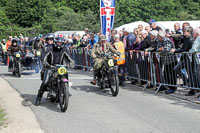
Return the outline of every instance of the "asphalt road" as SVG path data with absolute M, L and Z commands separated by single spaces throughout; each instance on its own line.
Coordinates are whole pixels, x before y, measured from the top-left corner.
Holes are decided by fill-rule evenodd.
M 28 72 L 24 72 L 21 78 L 16 78 L 7 72 L 7 67 L 3 66 L 0 66 L 0 75 L 9 82 L 25 99 L 22 103 L 25 106 L 30 106 L 30 107 L 36 116 L 39 123 L 42 129 L 46 133 L 200 133 L 200 105 L 192 103 L 171 97 L 158 94 L 159 95 L 154 95 L 154 93 L 147 91 L 142 91 L 142 89 L 134 86 L 129 85 L 120 89 L 119 95 L 116 97 L 112 97 L 109 90 L 99 90 L 97 87 L 89 85 L 92 78 L 88 73 L 72 70 L 69 71 L 70 83 L 71 84 L 70 91 L 72 95 L 70 98 L 68 109 L 66 113 L 61 113 L 58 105 L 51 103 L 44 98 L 42 100 L 41 106 L 37 107 L 34 104 L 36 97 L 36 95 L 41 83 L 39 74 L 30 71 Z

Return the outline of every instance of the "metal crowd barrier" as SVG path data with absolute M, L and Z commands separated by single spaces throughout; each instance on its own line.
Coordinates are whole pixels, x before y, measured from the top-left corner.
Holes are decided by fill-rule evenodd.
M 84 70 L 91 70 L 93 66 L 93 60 L 91 56 L 90 57 L 91 52 L 92 51 L 84 48 L 79 48 L 77 49 L 68 49 L 68 53 L 70 54 L 72 58 L 75 62 L 75 67 L 79 67 L 83 69 Z
M 158 92 L 162 86 L 166 86 L 172 88 L 176 88 L 180 87 L 185 88 L 197 90 L 200 90 L 200 53 L 162 53 L 156 52 L 150 53 L 152 52 L 137 51 L 133 51 L 131 52 L 126 53 L 126 62 L 125 67 L 126 65 L 128 75 L 126 76 L 130 79 L 133 79 L 139 81 L 139 84 L 145 84 L 144 89 L 143 87 L 144 91 L 147 87 L 147 86 L 151 85 L 158 88 L 156 91 L 157 94 Z M 84 69 L 86 68 L 88 70 L 92 69 L 93 61 L 92 57 L 90 56 L 91 52 L 92 51 L 87 49 L 81 48 L 77 48 L 79 49 L 69 49 L 69 52 L 73 60 L 75 60 L 75 66 L 80 67 Z
M 126 65 L 128 74 L 127 76 L 129 79 L 133 79 L 138 80 L 140 85 L 143 83 L 145 83 L 146 84 L 144 88 L 145 89 L 146 89 L 148 85 L 153 84 L 153 78 L 152 69 L 151 56 L 150 52 L 144 53 L 146 52 L 140 51 L 136 51 L 132 52 L 126 53 Z
M 200 90 L 200 53 L 165 53 L 153 52 L 153 53 L 141 51 L 133 51 L 135 52 L 130 52 L 126 54 L 126 58 L 128 73 L 128 77 L 132 78 L 139 81 L 140 84 L 141 82 L 146 83 L 144 90 L 149 85 L 157 86 L 158 88 L 156 91 L 157 94 L 161 87 L 162 86 L 166 86 L 172 88 L 176 88 L 180 87 L 185 88 L 197 90 Z

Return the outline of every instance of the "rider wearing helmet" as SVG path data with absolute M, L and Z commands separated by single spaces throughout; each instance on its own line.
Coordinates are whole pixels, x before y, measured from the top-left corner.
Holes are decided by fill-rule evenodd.
M 9 47 L 7 52 L 10 57 L 9 60 L 10 58 L 9 63 L 9 68 L 11 68 L 13 59 L 13 57 L 12 59 L 13 53 L 17 52 L 21 52 L 24 56 L 24 51 L 22 49 L 18 44 L 18 40 L 17 39 L 13 39 L 11 43 L 11 46 Z
M 64 38 L 60 37 L 58 37 L 54 39 L 54 43 L 55 42 L 51 48 L 46 55 L 44 59 L 43 65 L 44 69 L 44 71 L 45 72 L 41 73 L 42 83 L 38 92 L 37 98 L 36 101 L 36 106 L 39 106 L 41 101 L 42 96 L 50 80 L 51 77 L 52 79 L 52 69 L 55 69 L 55 65 L 58 64 L 63 65 L 67 63 L 71 66 L 69 67 L 74 67 L 74 62 L 67 53 L 67 50 L 65 46 L 64 48 L 64 42 L 65 42 Z
M 6 40 L 4 38 L 0 43 L 0 49 L 2 58 L 2 62 L 6 64 L 7 55 L 6 52 Z
M 48 33 L 45 38 L 46 38 L 46 42 L 43 47 L 42 52 L 43 53 L 42 56 L 42 60 L 43 60 L 45 56 L 51 48 L 53 46 L 54 42 L 54 37 L 55 37 L 53 33 Z M 39 45 L 41 45 L 40 43 Z M 41 43 L 42 43 L 42 42 L 41 41 Z
M 104 60 L 104 58 L 102 58 L 102 55 L 107 53 L 110 52 L 114 53 L 118 55 L 121 55 L 114 49 L 116 48 L 113 48 L 111 44 L 105 41 L 107 40 L 105 35 L 100 35 L 100 42 L 95 44 L 94 45 L 92 50 L 91 55 L 94 60 L 94 68 L 93 66 L 94 71 L 93 73 L 94 77 L 92 78 L 94 78 L 92 82 L 91 80 L 91 84 L 96 85 L 96 77 L 98 76 L 99 72 L 100 69 L 103 64 Z

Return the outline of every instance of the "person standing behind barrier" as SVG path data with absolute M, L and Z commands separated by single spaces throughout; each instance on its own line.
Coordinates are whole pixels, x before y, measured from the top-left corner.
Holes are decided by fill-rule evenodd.
M 174 41 L 175 47 L 176 49 L 181 48 L 182 48 L 184 36 L 183 37 L 183 32 L 180 27 L 180 24 L 179 23 L 175 23 L 174 26 L 175 34 L 172 34 L 173 39 Z
M 118 33 L 120 37 L 120 41 L 123 42 L 123 40 L 124 36 L 122 31 L 118 31 Z
M 156 47 L 158 43 L 158 37 L 157 39 L 158 33 L 158 31 L 156 30 L 154 30 L 149 33 L 150 35 L 151 43 L 149 47 L 148 47 L 148 46 L 146 46 L 147 48 L 146 47 L 145 51 L 154 52 L 156 51 Z
M 74 39 L 73 46 L 70 48 L 79 48 L 81 44 L 81 40 L 78 34 L 76 34 L 74 35 Z
M 115 42 L 115 38 L 114 38 L 117 33 L 117 30 L 112 30 L 111 33 L 110 43 L 112 46 Z
M 200 28 L 196 28 L 193 33 L 194 42 L 192 47 L 189 52 L 194 53 L 195 53 L 195 59 L 197 59 L 193 62 L 195 62 L 194 65 L 194 71 L 195 79 L 197 83 L 195 87 L 198 88 L 200 88 L 200 60 L 199 62 L 200 56 L 199 58 L 200 53 L 199 55 L 200 49 Z
M 129 29 L 125 28 L 124 31 L 124 33 L 126 37 L 124 38 L 126 43 L 125 50 L 127 52 L 133 50 L 135 41 L 136 41 L 136 36 L 132 33 L 131 33 Z
M 196 28 L 193 33 L 194 42 L 191 49 L 190 48 L 189 52 L 200 52 L 200 28 Z
M 142 44 L 140 48 L 141 51 L 143 51 L 148 48 L 151 47 L 151 39 L 149 33 L 146 31 L 142 31 L 142 33 L 143 41 L 141 42 Z
M 84 36 L 82 40 L 81 38 L 81 42 L 80 47 L 87 47 L 89 45 L 89 41 L 87 36 Z
M 176 59 L 174 55 L 175 54 L 169 53 L 172 48 L 175 48 L 174 45 L 169 38 L 167 38 L 164 31 L 159 31 L 158 36 L 158 40 L 157 50 L 155 51 L 160 52 L 160 59 L 162 63 L 161 68 L 160 67 L 161 71 L 164 66 L 164 72 L 162 72 L 161 77 L 161 84 L 168 84 L 168 88 L 169 88 L 166 92 L 165 90 L 165 94 L 169 94 L 174 93 L 177 89 L 176 85 L 177 83 L 177 79 L 175 71 L 173 69 L 176 65 L 177 64 Z
M 186 86 L 187 86 L 191 87 L 190 83 L 192 82 L 193 76 L 193 70 L 191 68 L 192 63 L 188 63 L 190 62 L 190 60 L 187 55 L 188 54 L 183 54 L 182 58 L 181 56 L 181 61 L 175 66 L 174 70 L 183 78 L 183 83 L 184 81 L 183 85 Z M 183 33 L 184 31 L 184 36 L 183 47 L 179 49 L 171 49 L 172 54 L 173 53 L 176 53 L 189 52 L 189 51 L 192 47 L 194 41 L 191 33 L 191 28 L 189 27 L 185 27 Z M 195 95 L 195 90 L 191 89 L 186 96 L 191 96 Z M 188 78 L 185 73 L 184 75 L 181 71 L 185 70 L 186 68 L 186 73 L 189 73 L 189 77 Z
M 140 24 L 138 26 L 138 30 L 139 28 L 142 33 L 143 30 L 143 26 L 144 25 Z
M 95 39 L 95 35 L 94 34 L 90 34 L 89 43 L 90 44 L 88 48 L 91 48 L 89 49 L 93 48 L 93 45 L 99 42 L 97 41 L 99 40 Z
M 136 36 L 132 33 L 131 33 L 130 29 L 126 28 L 124 28 L 124 32 L 125 38 L 124 36 L 123 42 L 125 47 L 126 57 L 128 57 L 129 51 L 131 55 L 132 53 L 132 51 L 134 47 L 134 44 L 136 40 Z M 126 73 L 130 70 L 128 69 L 132 69 L 130 67 L 131 62 L 127 62 L 125 63 Z
M 152 19 L 149 21 L 150 26 L 153 32 L 153 30 L 155 30 L 159 31 L 162 30 L 158 25 L 157 27 L 156 20 Z
M 120 57 L 118 58 L 117 56 L 116 60 L 117 58 L 117 63 L 119 67 L 118 68 L 120 76 L 119 77 L 120 83 L 118 83 L 122 86 L 125 86 L 125 64 L 124 66 L 125 62 L 125 51 L 123 42 L 120 41 L 120 36 L 117 34 L 115 34 L 114 39 L 115 43 L 113 44 L 115 48 L 117 51 L 118 52 L 120 53 Z
M 146 26 L 145 29 L 145 31 L 147 31 L 149 36 L 151 35 L 149 34 L 151 31 L 151 30 L 150 26 Z

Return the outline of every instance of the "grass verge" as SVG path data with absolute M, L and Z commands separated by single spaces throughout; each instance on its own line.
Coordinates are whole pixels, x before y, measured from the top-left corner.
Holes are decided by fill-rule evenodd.
M 3 108 L 2 110 L 0 106 L 0 127 L 3 126 L 5 119 L 6 121 L 5 116 L 5 112 L 4 114 Z

